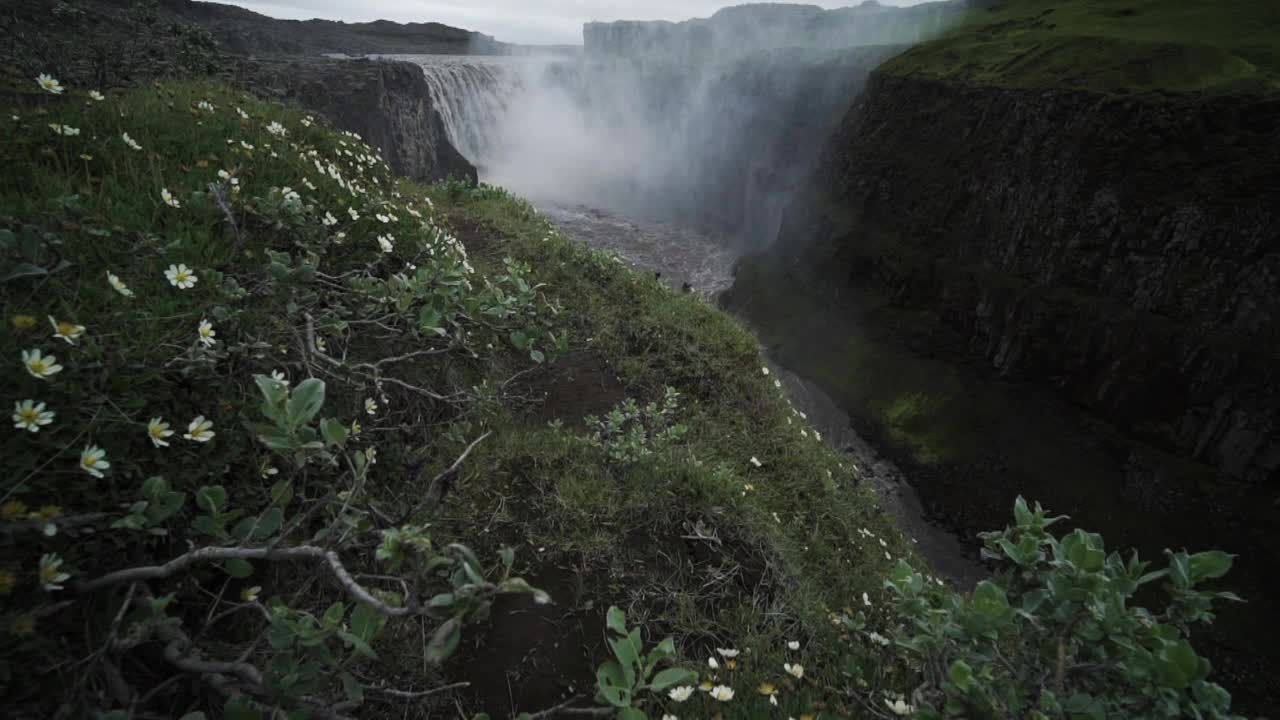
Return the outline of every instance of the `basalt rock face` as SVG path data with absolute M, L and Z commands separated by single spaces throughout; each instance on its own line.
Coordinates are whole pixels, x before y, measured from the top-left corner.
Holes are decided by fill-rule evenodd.
M 927 352 L 955 359 L 980 359 L 1003 377 L 1049 386 L 1139 443 L 1211 466 L 1223 480 L 1255 486 L 1280 482 L 1280 151 L 1280 101 L 1273 99 L 1143 99 L 961 86 L 878 74 L 829 142 L 816 170 L 787 212 L 771 257 L 809 277 L 822 277 L 832 290 L 869 286 L 891 294 L 899 305 L 926 310 L 939 322 Z
M 259 94 L 293 103 L 323 116 L 339 129 L 359 134 L 370 145 L 379 149 L 393 170 L 399 174 L 422 181 L 433 181 L 452 177 L 476 184 L 478 171 L 450 142 L 439 112 L 433 107 L 429 90 L 421 68 L 406 62 L 360 60 L 300 60 L 265 62 L 241 62 L 231 75 L 234 82 L 250 88 Z

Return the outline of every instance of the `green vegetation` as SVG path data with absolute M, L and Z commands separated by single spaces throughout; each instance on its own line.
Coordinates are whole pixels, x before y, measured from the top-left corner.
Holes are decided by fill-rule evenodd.
M 884 71 L 896 75 L 914 75 L 1015 88 L 1070 88 L 1106 93 L 1144 93 L 1269 94 L 1280 90 L 1280 14 L 1269 0 L 998 0 L 988 8 L 970 10 L 956 28 L 939 38 L 916 47 L 885 64 Z
M 0 436 L 0 633 L 0 697 L 20 717 L 431 717 L 457 710 L 535 713 L 563 703 L 563 695 L 527 695 L 540 687 L 572 687 L 570 703 L 621 717 L 837 717 L 929 713 L 929 669 L 917 661 L 918 597 L 896 598 L 906 587 L 962 603 L 940 580 L 902 570 L 914 555 L 870 491 L 786 402 L 749 333 L 716 309 L 563 238 L 530 205 L 494 188 L 447 183 L 429 189 L 396 179 L 364 143 L 295 112 L 214 86 L 175 83 L 104 98 L 43 79 L 46 101 L 6 117 L 0 197 L 0 301 L 3 398 L 14 403 L 12 429 Z M 1190 686 L 1152 679 L 1165 708 L 1222 704 L 1198 665 Z M 1069 643 L 1069 657 L 1092 658 L 1084 644 Z

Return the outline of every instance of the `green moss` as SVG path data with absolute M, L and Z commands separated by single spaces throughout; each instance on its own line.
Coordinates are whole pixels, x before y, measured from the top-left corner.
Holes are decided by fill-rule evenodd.
M 958 26 L 941 37 L 914 48 L 886 64 L 883 71 L 895 75 L 914 75 L 1015 88 L 1066 88 L 1118 94 L 1172 93 L 1239 94 L 1269 94 L 1280 90 L 1280 14 L 1269 0 L 1006 0 L 967 13 Z

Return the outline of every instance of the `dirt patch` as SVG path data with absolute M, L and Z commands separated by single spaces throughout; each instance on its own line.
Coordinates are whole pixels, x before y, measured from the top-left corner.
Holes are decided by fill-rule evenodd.
M 626 398 L 626 390 L 621 380 L 602 358 L 590 352 L 574 351 L 559 359 L 544 372 L 531 378 L 524 392 L 538 403 L 529 413 L 539 423 L 561 420 L 567 425 L 578 425 L 587 415 L 602 415 Z
M 596 606 L 584 610 L 577 574 L 573 570 L 554 566 L 542 569 L 530 578 L 531 583 L 551 594 L 553 602 L 538 606 L 529 595 L 503 596 L 494 603 L 489 621 L 469 635 L 458 661 L 458 679 L 470 682 L 477 708 L 496 718 L 516 717 L 520 712 L 535 712 L 549 708 L 576 696 L 583 697 L 583 707 L 591 707 L 596 667 L 602 658 L 605 625 L 603 611 Z
M 478 222 L 461 215 L 451 215 L 446 218 L 452 235 L 462 242 L 470 257 L 474 259 L 495 259 L 501 254 L 500 247 L 501 233 L 492 227 L 484 223 Z

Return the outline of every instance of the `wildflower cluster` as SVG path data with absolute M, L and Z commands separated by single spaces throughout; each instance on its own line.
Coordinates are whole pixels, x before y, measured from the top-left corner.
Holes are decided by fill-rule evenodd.
M 424 503 L 397 520 L 371 509 L 383 458 L 456 456 L 460 446 L 407 430 L 409 418 L 463 423 L 480 393 L 469 385 L 478 348 L 497 347 L 528 363 L 528 350 L 509 342 L 514 332 L 555 351 L 554 310 L 521 265 L 507 262 L 491 274 L 473 268 L 462 243 L 440 225 L 420 189 L 404 197 L 379 154 L 360 139 L 216 88 L 173 86 L 111 98 L 92 90 L 84 102 L 56 107 L 38 124 L 19 123 L 6 150 L 17 155 L 0 187 L 0 304 L 11 330 L 0 338 L 13 429 L 0 438 L 1 495 L 0 632 L 11 638 L 0 656 L 0 674 L 10 678 L 20 667 L 59 668 L 127 634 L 131 639 L 111 652 L 126 654 L 151 642 L 176 643 L 179 666 L 195 635 L 221 633 L 221 623 L 252 619 L 272 634 L 271 648 L 248 648 L 260 680 L 255 692 L 286 712 L 358 700 L 359 683 L 343 672 L 355 656 L 365 657 L 386 618 L 428 616 L 420 607 L 440 568 L 455 569 L 446 585 L 459 600 L 431 606 L 437 629 L 428 652 L 438 662 L 456 650 L 458 634 L 500 594 L 534 592 L 512 572 L 512 556 L 489 568 L 461 543 L 435 543 Z M 332 569 L 323 585 L 328 598 L 354 600 L 339 615 L 275 599 L 277 578 L 260 567 L 268 562 L 311 563 Z M 81 622 L 89 597 L 119 587 L 130 588 L 114 628 Z M 77 716 L 105 711 L 98 696 L 41 692 L 27 699 L 36 707 L 54 697 Z M 413 584 L 355 581 L 344 563 L 413 575 Z M 189 566 L 134 582 L 131 574 L 201 548 Z M 208 608 L 194 627 L 165 612 L 172 603 Z M 332 683 L 282 690 L 297 673 L 334 678 Z M 75 96 L 79 91 L 43 75 L 37 85 L 50 95 Z M 234 597 L 249 614 L 222 613 Z

